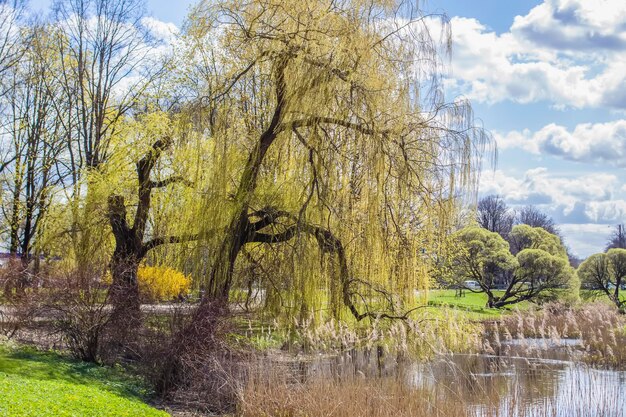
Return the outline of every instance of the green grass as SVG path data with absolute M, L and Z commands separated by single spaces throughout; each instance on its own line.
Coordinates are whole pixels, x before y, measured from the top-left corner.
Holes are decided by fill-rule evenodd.
M 513 305 L 509 308 L 497 309 L 486 308 L 487 296 L 485 293 L 474 293 L 466 290 L 463 297 L 456 297 L 456 290 L 431 290 L 428 294 L 428 305 L 435 307 L 450 307 L 467 313 L 468 317 L 472 319 L 493 319 L 498 317 L 514 308 L 524 309 L 528 308 L 529 302 L 523 302 Z M 501 295 L 504 291 L 493 291 L 496 296 Z
M 44 353 L 29 349 L 18 349 L 0 345 L 0 415 L 8 417 L 43 417 L 48 416 L 61 417 L 65 416 L 79 417 L 88 416 L 101 417 L 126 416 L 167 417 L 167 413 L 151 407 L 142 401 L 149 393 L 142 381 L 126 374 L 121 370 L 71 360 L 55 353 Z

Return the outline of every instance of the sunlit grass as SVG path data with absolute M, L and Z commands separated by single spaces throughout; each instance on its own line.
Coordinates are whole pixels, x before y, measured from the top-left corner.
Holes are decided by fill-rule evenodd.
M 128 416 L 165 417 L 169 414 L 151 407 L 142 401 L 149 393 L 141 380 L 130 377 L 118 369 L 113 369 L 71 360 L 55 353 L 43 353 L 28 349 L 17 349 L 0 345 L 0 415 L 10 417 L 70 416 L 74 417 L 91 416 Z
M 446 307 L 453 308 L 467 315 L 468 318 L 479 320 L 482 319 L 495 319 L 508 312 L 514 309 L 519 309 L 523 310 L 529 307 L 529 302 L 523 302 L 515 304 L 508 308 L 498 309 L 487 308 L 487 295 L 484 293 L 477 293 L 465 290 L 460 298 L 455 290 L 432 290 L 428 292 L 428 305 L 435 307 Z M 493 291 L 496 296 L 501 295 L 504 291 Z

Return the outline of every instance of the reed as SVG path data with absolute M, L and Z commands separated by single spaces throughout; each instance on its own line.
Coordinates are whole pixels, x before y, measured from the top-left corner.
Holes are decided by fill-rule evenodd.
M 547 385 L 540 374 L 520 372 L 509 378 L 507 383 L 497 384 L 490 378 L 480 378 L 475 374 L 449 364 L 444 365 L 446 376 L 431 373 L 426 379 L 423 374 L 416 380 L 403 373 L 375 378 L 360 372 L 340 372 L 336 369 L 329 374 L 314 366 L 308 366 L 309 374 L 303 376 L 301 364 L 298 372 L 285 364 L 261 362 L 250 372 L 248 380 L 241 392 L 237 415 L 243 417 L 307 417 L 322 416 L 345 417 L 404 417 L 437 417 L 441 416 L 478 417 L 625 417 L 626 401 L 621 394 L 621 386 L 609 383 L 601 374 L 588 367 L 574 368 L 556 385 Z
M 487 342 L 490 348 L 502 355 L 509 355 L 507 343 L 514 339 L 521 341 L 531 338 L 541 339 L 544 343 L 518 343 L 525 350 L 516 353 L 528 357 L 544 357 L 545 352 L 565 340 L 574 340 L 579 343 L 564 346 L 564 353 L 570 358 L 601 367 L 626 369 L 626 320 L 615 308 L 604 303 L 590 303 L 574 308 L 558 304 L 545 305 L 541 310 L 519 312 L 504 317 L 488 331 Z

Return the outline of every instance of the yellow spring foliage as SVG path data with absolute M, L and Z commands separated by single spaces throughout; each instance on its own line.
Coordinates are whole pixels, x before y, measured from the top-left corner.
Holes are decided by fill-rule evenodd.
M 141 266 L 138 271 L 138 279 L 140 294 L 144 297 L 152 301 L 168 301 L 188 294 L 191 286 L 191 279 L 181 272 L 168 267 L 156 266 Z
M 148 301 L 170 301 L 189 294 L 192 282 L 191 278 L 179 271 L 169 267 L 161 266 L 140 266 L 138 270 L 137 276 L 140 294 L 142 298 Z M 103 277 L 103 282 L 109 286 L 112 282 L 112 278 L 109 270 Z

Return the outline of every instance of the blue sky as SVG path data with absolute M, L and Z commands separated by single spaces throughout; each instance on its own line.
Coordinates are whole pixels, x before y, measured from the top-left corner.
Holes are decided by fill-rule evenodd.
M 446 82 L 448 99 L 464 95 L 472 101 L 475 115 L 494 136 L 500 149 L 497 168 L 483 171 L 480 188 L 481 194 L 501 194 L 512 207 L 534 204 L 554 218 L 574 253 L 583 257 L 602 250 L 613 226 L 626 221 L 626 102 L 626 0 L 473 0 L 428 0 L 425 7 L 429 11 L 446 13 L 451 19 L 453 38 L 452 64 Z M 192 0 L 147 0 L 148 9 L 155 19 L 181 27 Z M 34 10 L 45 10 L 50 0 L 31 0 Z
M 483 195 L 493 193 L 503 195 L 511 206 L 534 204 L 558 221 L 567 244 L 581 257 L 601 251 L 613 226 L 626 221 L 626 188 L 624 171 L 626 167 L 626 1 L 619 0 L 472 1 L 441 0 L 428 2 L 429 7 L 445 8 L 452 21 L 453 55 L 447 90 L 449 97 L 461 95 L 471 98 L 476 115 L 495 136 L 500 151 L 497 169 L 483 172 L 480 189 Z

